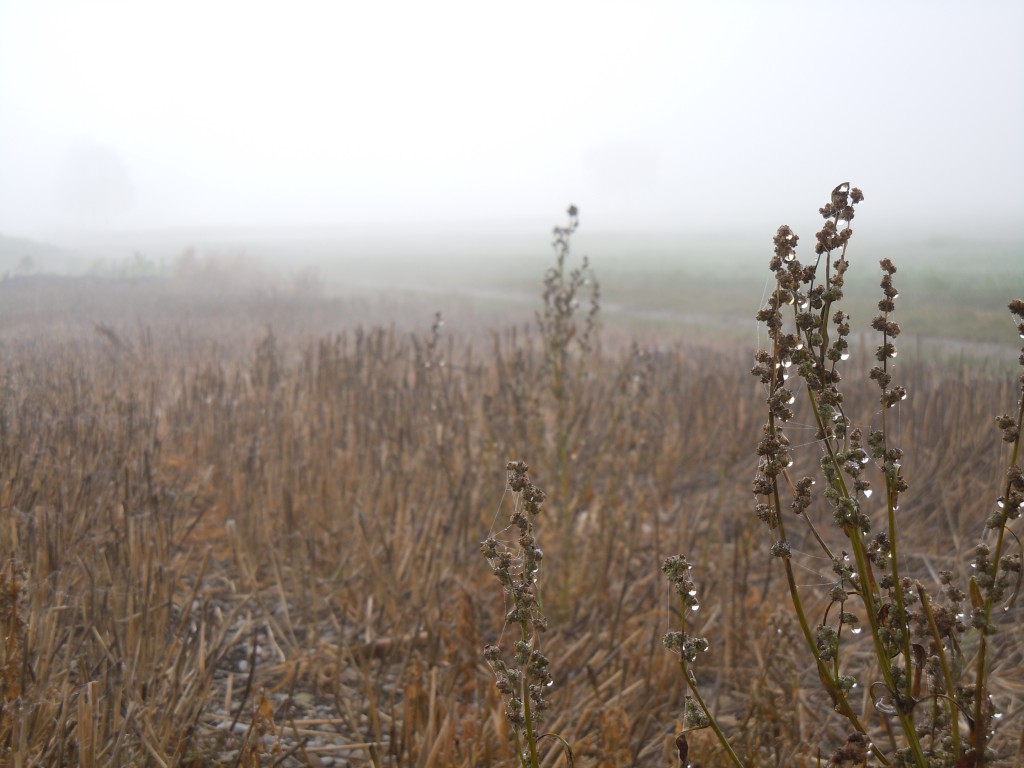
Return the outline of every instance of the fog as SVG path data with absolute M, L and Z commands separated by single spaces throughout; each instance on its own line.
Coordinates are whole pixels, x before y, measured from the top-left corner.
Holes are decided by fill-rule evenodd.
M 557 224 L 568 202 L 578 204 L 591 231 L 773 231 L 777 225 L 813 211 L 838 182 L 849 180 L 864 188 L 874 228 L 984 236 L 1024 221 L 1024 3 L 1008 2 L 756 2 L 321 2 L 142 2 L 0 0 L 0 234 L 45 239 L 76 233 L 232 229 L 342 232 L 425 228 L 501 230 Z

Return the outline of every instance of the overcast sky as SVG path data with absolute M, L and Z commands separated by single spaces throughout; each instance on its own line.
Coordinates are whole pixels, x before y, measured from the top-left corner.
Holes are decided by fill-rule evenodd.
M 422 2 L 305 2 L 0 0 L 0 234 L 40 236 L 60 230 L 192 227 L 359 227 L 387 222 L 435 223 L 558 222 L 568 202 L 579 204 L 588 227 L 687 229 L 773 227 L 825 201 L 833 185 L 849 180 L 863 188 L 878 226 L 935 227 L 947 232 L 1024 222 L 1024 2 L 1001 2 L 600 2 Z

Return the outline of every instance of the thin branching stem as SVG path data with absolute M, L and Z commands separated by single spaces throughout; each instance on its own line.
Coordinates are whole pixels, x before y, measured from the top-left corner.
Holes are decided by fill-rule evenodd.
M 986 591 L 983 609 L 984 624 L 979 628 L 979 643 L 976 670 L 976 684 L 974 706 L 974 729 L 979 765 L 983 765 L 987 732 L 984 703 L 987 699 L 987 687 L 988 665 L 987 658 L 989 629 L 996 591 L 994 587 L 999 575 L 999 570 L 1006 538 L 1007 518 L 1004 510 L 1001 523 L 997 530 L 997 537 L 989 576 L 993 587 Z M 1022 427 L 1024 427 L 1024 391 L 1022 391 L 1016 419 L 1017 434 L 1012 446 L 1010 462 L 1011 468 L 1019 465 Z M 1003 496 L 1007 506 L 1010 502 L 1013 481 L 1008 479 Z
M 734 766 L 738 768 L 744 768 L 743 764 L 733 748 L 727 737 L 708 708 L 699 691 L 696 679 L 687 662 L 686 653 L 681 651 L 679 658 L 680 667 L 689 690 L 706 717 L 709 725 Z M 680 596 L 681 633 L 686 637 L 686 614 L 688 609 L 685 600 Z
M 919 582 L 916 587 L 929 628 L 933 638 L 942 673 L 950 704 L 949 709 L 951 736 L 955 754 L 960 755 L 960 740 L 958 706 L 955 699 L 956 685 L 948 656 L 945 650 L 945 644 L 938 627 L 929 595 Z

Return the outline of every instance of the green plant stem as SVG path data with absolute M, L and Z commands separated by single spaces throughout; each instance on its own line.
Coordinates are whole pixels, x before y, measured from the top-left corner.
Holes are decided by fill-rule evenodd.
M 888 657 L 881 640 L 874 594 L 876 583 L 868 561 L 860 528 L 844 524 L 843 529 L 851 543 L 860 582 L 856 587 L 866 610 L 876 655 L 885 684 L 890 691 L 897 694 Z M 927 767 L 927 761 L 910 713 L 903 712 L 902 704 L 897 695 L 897 715 L 915 758 L 915 763 L 923 768 Z M 842 470 L 830 440 L 826 437 L 823 441 L 834 470 L 838 492 L 846 499 L 852 499 L 843 477 Z M 817 425 L 822 434 L 828 435 L 817 403 L 814 390 L 808 382 L 807 391 Z M 808 633 L 808 642 L 816 651 L 816 646 Z M 908 665 L 907 676 L 909 680 L 909 654 L 904 659 Z M 795 591 L 795 579 L 791 591 Z
M 961 753 L 960 740 L 958 707 L 955 700 L 956 689 L 952 671 L 931 605 L 930 599 L 927 592 L 921 584 L 917 583 L 917 591 L 936 646 L 936 653 L 939 659 L 947 692 L 950 702 L 950 718 L 951 734 L 955 757 L 959 758 Z
M 520 667 L 521 676 L 520 685 L 520 693 L 523 704 L 523 710 L 525 721 L 527 748 L 529 752 L 529 762 L 527 763 L 523 757 L 521 745 L 517 744 L 520 759 L 527 768 L 539 768 L 539 761 L 536 744 L 537 740 L 533 727 L 532 715 L 529 692 L 529 677 L 528 672 Z M 529 642 L 529 635 L 526 622 L 520 621 L 521 638 L 523 642 Z
M 904 604 L 903 591 L 899 571 L 895 513 L 895 482 L 886 477 L 887 493 L 887 507 L 891 568 L 894 584 L 893 590 L 900 623 L 902 650 L 907 668 L 905 694 L 908 701 L 913 700 L 912 677 L 910 668 L 911 660 L 910 634 L 906 618 L 907 614 Z M 898 479 L 898 469 L 894 477 Z
M 898 542 L 895 514 L 898 491 L 899 468 L 894 466 L 893 475 L 885 474 L 888 530 L 890 549 L 891 570 L 894 584 L 893 589 L 899 618 L 904 659 L 906 666 L 906 688 L 905 695 L 908 701 L 912 700 L 912 688 L 910 636 L 899 571 Z M 887 448 L 888 425 L 887 421 L 888 407 L 885 401 L 885 393 L 883 390 L 882 403 L 882 431 L 884 442 L 883 447 Z M 888 332 L 882 332 L 883 349 L 888 347 L 889 340 Z M 888 372 L 888 356 L 882 360 L 883 371 Z M 889 313 L 883 312 L 883 318 L 888 323 Z
M 903 703 L 893 679 L 889 659 L 881 640 L 876 608 L 872 591 L 864 583 L 859 590 L 867 612 L 877 659 L 887 689 L 896 696 L 896 713 L 915 758 L 916 765 L 927 768 L 928 763 L 913 721 L 912 712 L 904 712 Z M 864 582 L 864 573 L 870 568 L 859 534 L 851 536 L 858 572 Z M 904 658 L 908 667 L 907 674 L 909 678 L 909 658 Z
M 829 318 L 828 313 L 831 307 L 832 301 L 826 301 L 823 305 L 821 312 L 821 322 L 818 330 L 822 337 L 822 341 L 818 361 L 819 367 L 822 372 L 825 370 L 825 362 L 829 340 L 828 329 Z M 826 256 L 826 266 L 829 260 Z
M 685 653 L 681 650 L 679 663 L 689 690 L 701 708 L 718 740 L 734 765 L 738 768 L 744 768 L 743 764 L 709 710 L 698 690 L 696 680 L 687 664 Z M 681 629 L 684 639 L 686 635 L 686 615 L 687 607 L 685 601 L 680 595 Z
M 791 563 L 788 557 L 782 557 L 792 604 L 796 613 L 805 641 L 818 669 L 820 679 L 843 716 L 861 733 L 868 733 L 850 704 L 844 692 L 840 690 L 825 664 L 819 657 L 817 645 L 802 603 Z M 780 541 L 787 541 L 777 480 L 773 480 L 773 502 L 777 513 Z M 774 413 L 769 412 L 768 431 L 773 436 L 777 436 L 777 428 Z M 822 423 L 812 391 L 808 386 L 811 401 L 819 427 Z M 778 343 L 773 346 L 773 371 L 779 360 Z M 876 755 L 886 766 L 890 762 L 879 751 L 875 750 Z M 772 393 L 777 386 L 773 380 Z
M 1005 540 L 1006 518 L 1004 509 L 1004 519 L 998 530 L 996 545 L 993 555 L 990 577 L 994 586 L 987 591 L 983 608 L 984 626 L 979 629 L 979 642 L 975 688 L 974 715 L 974 727 L 976 752 L 978 757 L 977 766 L 983 766 L 985 758 L 986 727 L 983 719 L 987 672 L 987 637 L 993 603 L 994 587 L 997 578 Z M 1021 433 L 1024 422 L 1024 392 L 1022 392 L 1017 415 L 1017 434 L 1011 453 L 1010 466 L 1016 466 L 1020 457 Z M 1008 504 L 1012 488 L 1009 479 L 1003 496 L 1004 504 Z
M 824 662 L 820 659 L 816 643 L 800 598 L 794 573 L 789 558 L 782 558 L 792 603 L 809 650 L 818 669 L 820 679 L 841 713 L 854 727 L 859 733 L 868 733 L 849 703 L 845 693 L 839 689 Z M 780 514 L 779 523 L 780 539 L 786 540 L 783 520 Z M 883 754 L 875 749 L 875 754 L 884 765 L 890 764 Z M 779 503 L 778 490 L 775 488 L 775 503 Z
M 867 557 L 862 536 L 859 527 L 844 525 L 844 531 L 850 541 L 860 582 L 856 588 L 861 597 L 868 619 L 876 656 L 885 684 L 889 691 L 897 694 L 888 657 L 880 637 L 877 609 L 874 597 L 875 581 Z M 924 768 L 928 765 L 911 713 L 904 713 L 901 698 L 897 695 L 897 714 L 902 728 L 914 755 L 916 764 Z M 825 443 L 836 473 L 838 489 L 844 498 L 849 499 L 850 495 L 845 483 L 831 443 L 826 438 Z M 808 384 L 808 392 L 819 429 L 824 430 L 824 425 L 814 397 L 813 389 Z M 908 666 L 907 675 L 909 679 L 909 655 L 904 658 Z
M 801 513 L 801 515 L 818 544 L 829 560 L 834 560 L 835 556 L 831 549 L 817 530 L 812 521 L 806 515 Z M 794 487 L 788 472 L 788 469 L 782 473 L 786 479 L 792 491 Z
M 528 763 L 526 758 L 524 756 L 522 746 L 522 742 L 520 738 L 518 729 L 513 728 L 514 739 L 518 758 L 522 768 L 532 768 Z

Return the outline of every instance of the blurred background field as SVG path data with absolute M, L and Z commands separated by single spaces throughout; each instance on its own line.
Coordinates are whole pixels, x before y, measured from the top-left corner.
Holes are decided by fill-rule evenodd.
M 571 742 L 580 765 L 668 765 L 682 714 L 683 685 L 672 657 L 660 644 L 672 616 L 658 568 L 664 556 L 683 551 L 694 564 L 703 604 L 697 624 L 712 646 L 696 673 L 751 765 L 809 765 L 844 739 L 786 618 L 769 595 L 780 585 L 750 493 L 764 400 L 749 372 L 758 337 L 753 318 L 765 289 L 767 247 L 751 254 L 734 243 L 579 237 L 574 254 L 589 252 L 601 286 L 600 345 L 585 365 L 571 423 L 568 486 L 561 487 L 557 470 L 555 407 L 533 324 L 550 252 L 546 237 L 522 243 L 474 238 L 432 258 L 380 240 L 359 259 L 354 245 L 301 243 L 285 248 L 294 267 L 267 267 L 257 246 L 232 244 L 87 262 L 80 276 L 52 276 L 13 268 L 0 285 L 0 517 L 5 647 L 0 742 L 6 764 L 329 765 L 512 765 L 508 728 L 481 648 L 501 637 L 504 607 L 477 544 L 506 525 L 505 461 L 522 458 L 549 499 L 538 535 L 545 554 L 542 588 L 552 627 L 544 642 L 555 680 L 547 726 Z M 1006 463 L 993 418 L 1012 407 L 1018 341 L 1004 304 L 1024 289 L 1017 245 L 924 242 L 897 247 L 855 241 L 849 303 L 856 327 L 866 328 L 877 293 L 874 261 L 882 254 L 897 259 L 898 317 L 904 326 L 896 375 L 910 390 L 897 430 L 911 487 L 903 504 L 906 569 L 930 585 L 945 566 L 963 577 Z M 1003 717 L 995 746 L 1011 755 L 1023 737 L 1020 606 L 1008 613 L 994 677 Z M 846 375 L 847 407 L 861 425 L 878 418 L 873 390 L 863 385 L 875 342 L 869 332 L 856 342 Z M 829 567 L 796 544 L 795 557 L 808 591 L 830 582 Z M 717 766 L 716 745 L 695 736 L 690 759 Z M 865 718 L 883 739 L 884 723 L 864 694 Z M 545 744 L 544 765 L 565 764 L 560 747 Z M 799 462 L 816 461 L 810 436 L 795 452 Z
M 457 307 L 492 320 L 487 325 L 525 322 L 533 316 L 540 280 L 550 263 L 550 238 L 540 226 L 529 237 L 509 226 L 488 230 L 469 225 L 465 231 L 447 229 L 383 232 L 208 231 L 95 236 L 60 246 L 0 236 L 0 273 L 8 278 L 53 273 L 96 277 L 161 278 L 170 288 L 199 288 L 209 294 L 251 290 L 260 295 L 311 293 L 326 299 L 392 304 L 393 321 L 410 328 L 418 322 L 417 311 Z M 758 343 L 752 315 L 768 288 L 771 239 L 762 232 L 687 234 L 667 232 L 587 232 L 585 227 L 576 237 L 575 256 L 589 255 L 602 288 L 602 322 L 609 331 L 647 338 L 654 344 L 706 334 L 750 345 Z M 999 357 L 1011 323 L 1004 312 L 1007 296 L 1024 288 L 1024 241 L 999 232 L 986 239 L 859 232 L 845 300 L 855 323 L 869 320 L 876 312 L 879 259 L 895 259 L 903 286 L 900 320 L 908 337 L 942 359 L 957 359 L 968 341 L 985 356 Z M 803 227 L 804 260 L 813 250 L 812 224 Z M 409 302 L 408 313 L 393 305 Z

